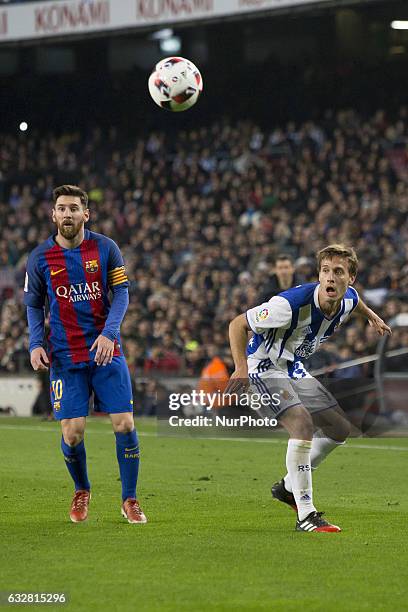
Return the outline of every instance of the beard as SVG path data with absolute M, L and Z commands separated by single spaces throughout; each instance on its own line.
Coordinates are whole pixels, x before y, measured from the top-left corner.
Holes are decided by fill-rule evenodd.
M 65 239 L 70 240 L 74 239 L 78 234 L 82 228 L 83 224 L 82 222 L 76 224 L 72 222 L 71 224 L 66 224 L 64 223 L 58 224 L 58 229 L 60 233 Z

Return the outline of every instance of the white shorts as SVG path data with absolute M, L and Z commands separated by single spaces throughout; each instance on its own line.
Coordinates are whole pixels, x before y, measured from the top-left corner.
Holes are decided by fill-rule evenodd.
M 274 372 L 268 371 L 269 375 L 249 374 L 251 385 L 250 389 L 252 393 L 269 395 L 270 401 L 262 402 L 262 407 L 259 411 L 264 416 L 271 416 L 271 411 L 275 418 L 279 416 L 289 408 L 298 405 L 303 405 L 311 414 L 337 407 L 338 403 L 332 394 L 316 379 L 310 375 L 297 379 L 292 379 L 280 373 L 274 376 Z

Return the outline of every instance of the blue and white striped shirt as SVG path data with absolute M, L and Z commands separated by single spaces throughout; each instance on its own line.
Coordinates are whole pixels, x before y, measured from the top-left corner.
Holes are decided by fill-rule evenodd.
M 308 375 L 303 365 L 303 361 L 315 352 L 323 342 L 327 340 L 350 315 L 357 305 L 359 300 L 357 291 L 352 287 L 348 288 L 342 300 L 340 308 L 334 317 L 328 319 L 320 308 L 318 298 L 319 283 L 309 283 L 292 288 L 273 297 L 267 302 L 248 310 L 246 314 L 248 323 L 254 333 L 247 346 L 247 354 L 249 374 L 258 374 L 280 371 L 292 378 L 300 378 Z

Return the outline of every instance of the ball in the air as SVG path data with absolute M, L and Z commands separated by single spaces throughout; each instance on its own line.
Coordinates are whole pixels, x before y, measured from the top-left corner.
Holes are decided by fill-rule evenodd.
M 190 108 L 196 103 L 203 88 L 203 81 L 199 70 L 190 60 L 180 57 L 167 57 L 159 62 L 150 76 L 148 81 L 149 91 L 155 103 L 161 107 L 174 112 L 184 111 Z

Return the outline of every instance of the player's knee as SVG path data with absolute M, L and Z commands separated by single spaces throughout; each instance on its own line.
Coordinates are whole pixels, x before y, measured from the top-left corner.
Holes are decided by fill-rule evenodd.
M 344 418 L 337 420 L 336 422 L 321 428 L 324 434 L 329 438 L 339 443 L 344 442 L 350 435 L 351 431 L 351 427 L 349 422 Z
M 343 420 L 342 422 L 335 427 L 329 436 L 330 437 L 337 442 L 340 443 L 344 442 L 350 435 L 351 431 L 351 427 L 349 422 L 347 420 Z
M 313 423 L 306 418 L 300 421 L 297 425 L 294 432 L 294 437 L 298 439 L 305 440 L 311 440 L 313 437 Z
M 294 430 L 293 434 L 297 439 L 308 440 L 312 439 L 314 430 L 312 418 L 309 412 L 305 408 L 301 407 L 302 408 L 299 412 L 296 420 L 293 425 Z
M 63 437 L 66 444 L 70 446 L 77 446 L 84 438 L 84 432 L 82 431 L 77 431 L 71 430 L 73 431 L 68 431 L 63 433 Z
M 118 433 L 127 433 L 131 432 L 134 428 L 133 414 L 130 417 L 127 415 L 122 418 L 114 421 L 113 424 L 114 431 Z
M 303 406 L 299 405 L 289 409 L 282 415 L 281 421 L 291 438 L 306 440 L 312 440 L 314 428 L 312 418 L 309 412 Z
M 115 432 L 122 433 L 128 433 L 132 431 L 134 426 L 127 423 L 120 423 L 119 425 L 115 427 Z
M 346 420 L 344 419 L 341 425 L 340 432 L 339 430 L 338 435 L 339 437 L 335 439 L 340 442 L 343 442 L 350 436 L 351 432 L 351 428 L 350 423 Z

